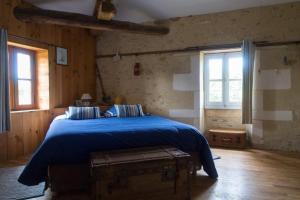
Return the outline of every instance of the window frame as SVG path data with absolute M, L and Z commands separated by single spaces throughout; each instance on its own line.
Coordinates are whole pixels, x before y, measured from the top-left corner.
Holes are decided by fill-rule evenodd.
M 241 57 L 243 53 L 239 50 L 234 50 L 236 51 L 217 52 L 213 52 L 205 53 L 204 56 L 204 92 L 205 108 L 208 109 L 241 109 L 242 103 L 242 101 L 238 103 L 229 102 L 229 82 L 231 81 L 238 80 L 242 82 L 243 78 L 239 79 L 229 79 L 229 58 L 237 57 Z M 222 79 L 210 80 L 209 79 L 209 72 L 208 63 L 211 58 L 221 58 L 222 60 Z M 222 81 L 222 101 L 220 102 L 210 102 L 209 99 L 209 83 L 212 81 Z
M 9 66 L 10 88 L 10 98 L 11 110 L 14 111 L 37 109 L 37 90 L 36 81 L 37 83 L 36 76 L 36 53 L 35 51 L 23 48 L 10 45 L 8 46 L 9 56 Z M 29 55 L 31 58 L 31 68 L 30 66 L 31 74 L 31 79 L 22 79 L 18 78 L 17 59 L 17 54 L 19 53 L 23 53 Z M 31 95 L 32 103 L 28 105 L 20 105 L 18 101 L 19 97 L 18 86 L 18 80 L 27 80 L 31 82 Z

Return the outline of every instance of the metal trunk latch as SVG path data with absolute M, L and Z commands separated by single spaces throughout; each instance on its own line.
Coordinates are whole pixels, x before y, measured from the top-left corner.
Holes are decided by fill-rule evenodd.
M 161 180 L 164 181 L 175 181 L 176 177 L 176 168 L 173 166 L 167 166 L 163 167 Z

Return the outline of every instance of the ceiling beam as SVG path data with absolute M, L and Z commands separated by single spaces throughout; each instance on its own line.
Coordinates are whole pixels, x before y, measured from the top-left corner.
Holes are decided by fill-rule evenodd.
M 21 21 L 25 22 L 40 23 L 54 24 L 58 25 L 69 26 L 75 27 L 84 28 L 95 30 L 122 31 L 140 34 L 165 35 L 169 33 L 169 28 L 160 26 L 146 25 L 139 24 L 123 21 L 109 20 L 111 21 L 99 20 L 94 17 L 81 14 L 64 12 L 33 8 L 26 8 L 18 6 L 14 8 L 14 13 L 15 17 Z
M 97 17 L 99 10 L 99 8 L 102 2 L 102 0 L 96 0 L 95 6 L 93 14 L 93 16 Z

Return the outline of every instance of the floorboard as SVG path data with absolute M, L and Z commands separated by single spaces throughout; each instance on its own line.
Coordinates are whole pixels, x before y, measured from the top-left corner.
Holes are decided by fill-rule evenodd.
M 219 173 L 219 177 L 217 181 L 214 181 L 205 175 L 202 171 L 198 172 L 197 176 L 192 178 L 192 199 L 195 200 L 295 200 L 300 199 L 300 157 L 299 153 L 290 153 L 276 152 L 257 150 L 247 150 L 243 151 L 237 150 L 213 149 L 214 153 L 222 157 L 220 159 L 215 161 Z M 34 200 L 87 200 L 89 199 L 88 194 L 78 193 L 67 194 L 56 196 L 47 190 L 45 197 L 35 198 Z M 23 160 L 10 163 L 0 164 L 0 168 L 6 165 L 11 166 L 22 163 L 24 159 Z

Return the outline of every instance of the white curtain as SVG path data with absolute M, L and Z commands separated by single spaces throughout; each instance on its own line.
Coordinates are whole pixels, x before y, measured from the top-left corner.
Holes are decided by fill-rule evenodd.
M 0 101 L 0 133 L 6 132 L 10 130 L 10 117 L 9 98 L 9 90 L 8 69 L 8 63 L 7 42 L 7 30 L 0 28 Z
M 253 81 L 253 72 L 254 64 L 255 52 L 255 48 L 254 44 L 250 41 L 244 39 L 242 47 L 243 59 L 243 91 L 242 112 L 242 123 L 245 124 L 252 124 L 252 101 Z
M 256 113 L 263 111 L 263 90 L 258 87 L 259 79 L 261 79 L 260 75 L 261 63 L 261 49 L 257 48 L 255 51 L 255 57 L 253 73 L 253 100 L 252 107 L 253 117 L 253 121 L 252 125 L 247 126 L 251 126 L 251 128 L 249 132 L 249 140 L 253 146 L 257 146 L 258 148 L 262 143 L 263 145 L 263 122 L 261 119 L 257 119 Z

